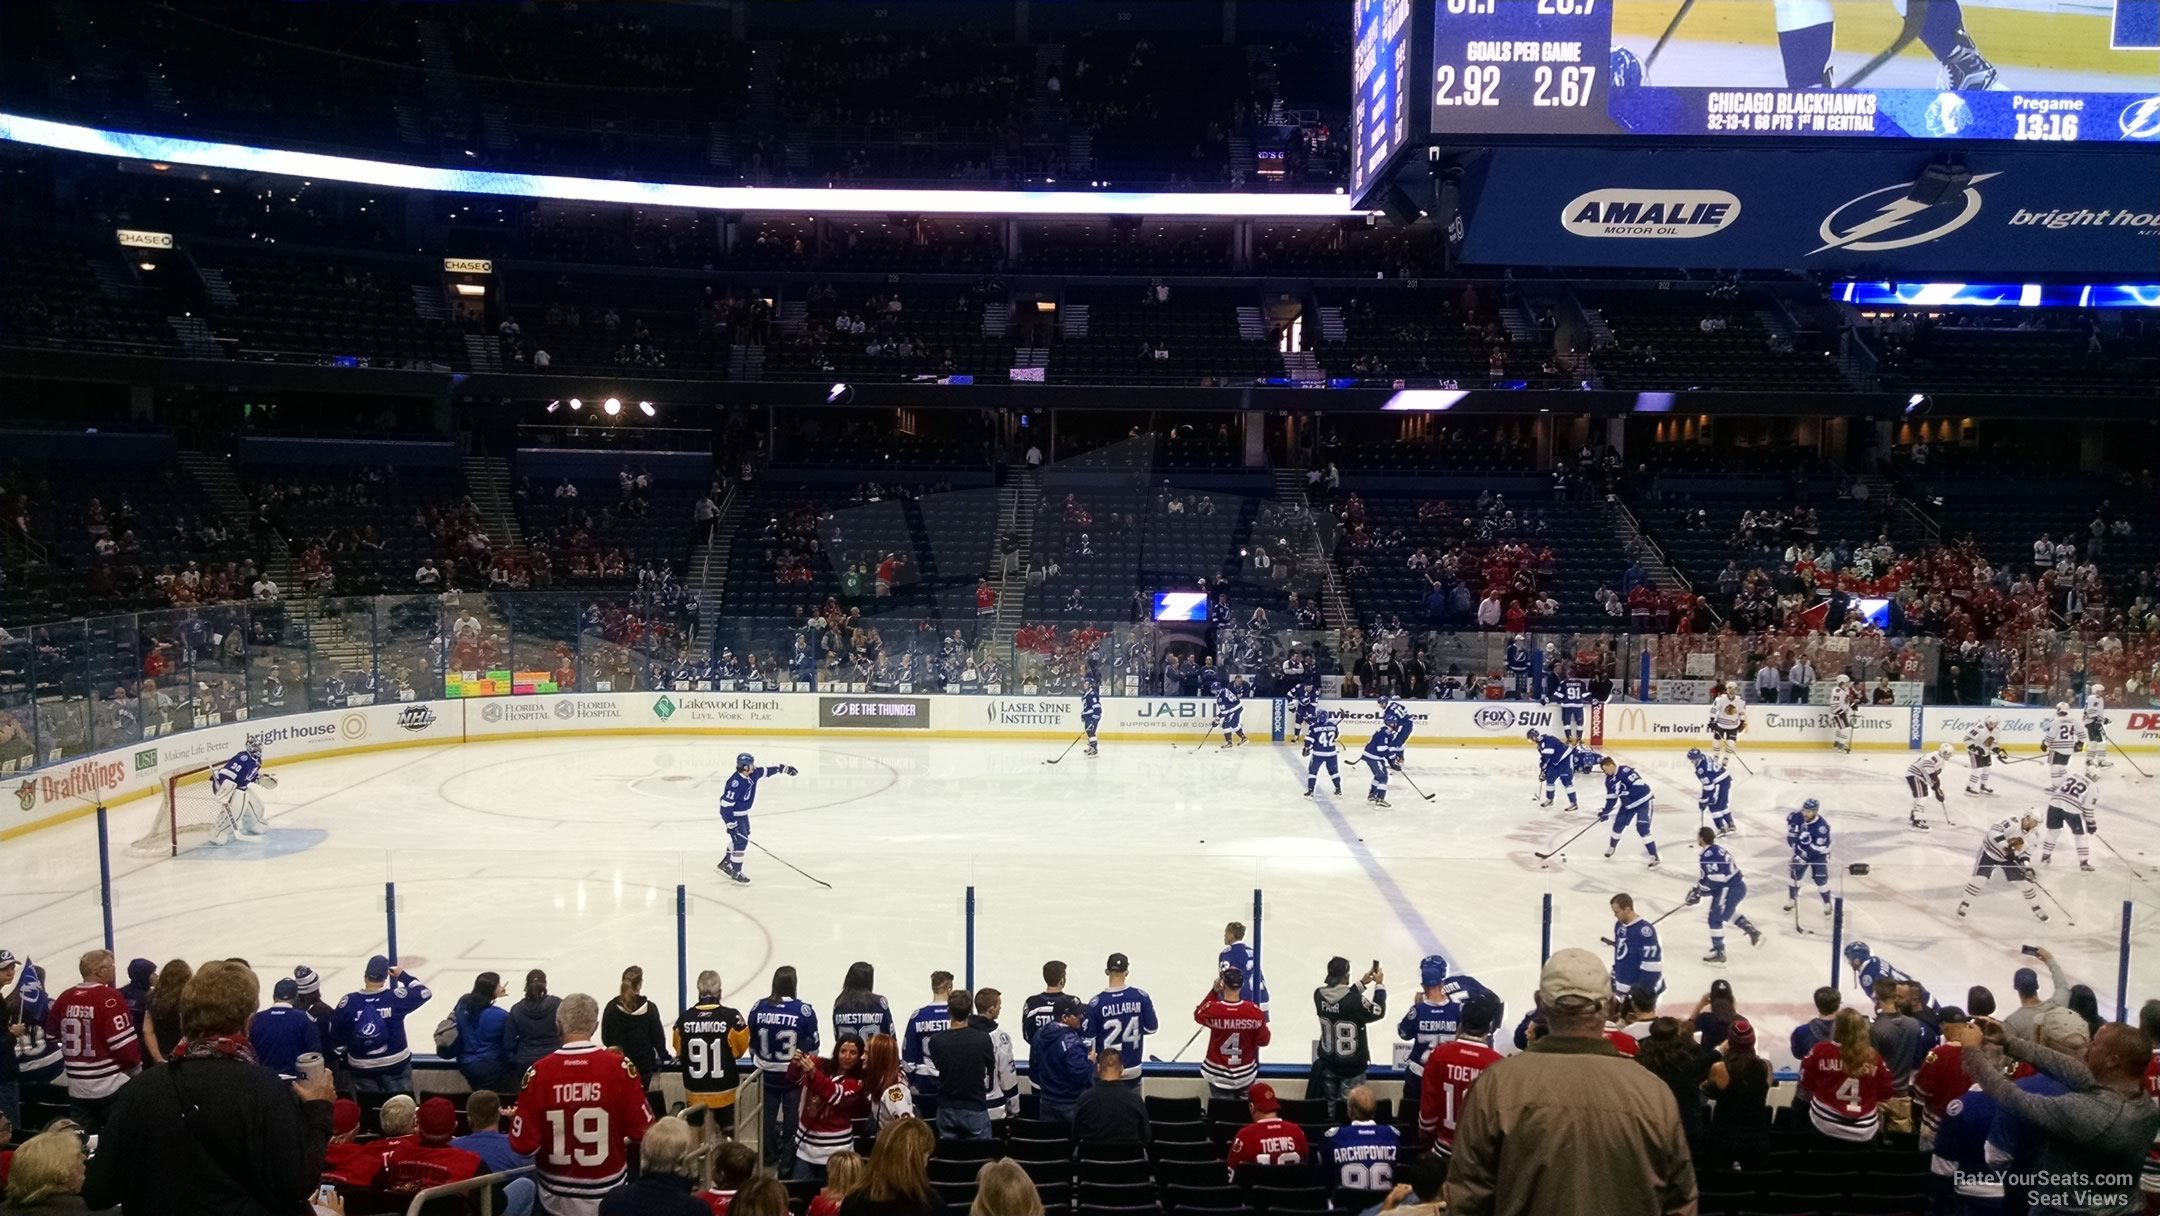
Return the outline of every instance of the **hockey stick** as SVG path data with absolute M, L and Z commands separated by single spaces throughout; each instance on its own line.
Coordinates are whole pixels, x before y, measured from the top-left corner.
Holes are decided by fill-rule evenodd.
M 2024 868 L 2026 881 L 2048 898 L 2062 914 L 2067 924 L 2073 927 L 2077 924 L 2074 917 L 2039 880 L 2033 866 L 2027 864 Z
M 2125 750 L 2120 750 L 2119 753 L 2125 762 L 2142 778 L 2150 780 L 2151 775 L 2137 765 L 2129 753 Z
M 1197 1028 L 1181 1048 L 1167 1061 L 1162 1060 L 1159 1056 L 1150 1055 L 1149 1060 L 1156 1063 L 1175 1062 L 1189 1049 L 1199 1036 L 1201 1029 Z
M 1196 752 L 1202 749 L 1213 740 L 1217 727 L 1212 723 L 1206 733 L 1193 746 L 1189 751 Z
M 2133 861 L 2123 854 L 2104 837 L 2095 832 L 2089 834 L 2099 841 L 2112 854 L 2133 870 L 2133 876 L 2150 884 L 2150 880 L 2142 871 L 2150 870 L 2154 867 Z
M 751 839 L 748 843 L 776 862 L 818 885 L 829 890 L 833 889 L 832 885 L 812 875 L 775 854 L 757 841 Z
M 1432 801 L 1436 798 L 1434 794 L 1424 792 L 1406 770 L 1397 769 L 1397 771 L 1414 792 L 1418 793 L 1424 801 Z
M 1684 902 L 1653 919 L 1649 923 L 1653 928 L 1666 919 L 1687 907 L 1693 906 Z
M 1065 758 L 1071 751 L 1085 736 L 1085 732 L 1075 737 L 1060 754 L 1056 759 L 1047 759 L 1041 762 L 1050 765 L 1055 765 Z
M 1546 852 L 1537 852 L 1533 855 L 1539 860 L 1546 860 L 1562 852 L 1566 846 L 1595 828 L 1604 819 L 1594 819 L 1558 845 Z
M 1649 71 L 1691 10 L 1697 0 L 1682 0 L 1681 4 L 1665 30 L 1643 61 L 1644 78 L 1647 83 Z
M 1917 39 L 1925 24 L 1929 0 L 1909 0 L 1902 28 L 1889 47 L 1868 61 L 1843 81 L 1836 82 L 1836 87 L 1843 89 L 1854 88 L 1899 55 Z

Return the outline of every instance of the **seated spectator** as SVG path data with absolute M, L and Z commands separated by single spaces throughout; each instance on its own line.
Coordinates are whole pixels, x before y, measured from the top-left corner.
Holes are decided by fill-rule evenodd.
M 6 1179 L 5 1202 L 0 1208 L 8 1216 L 55 1216 L 89 1211 L 81 1197 L 86 1174 L 86 1152 L 83 1138 L 74 1125 L 63 1120 L 15 1149 Z
M 326 1183 L 364 1188 L 370 1184 L 381 1165 L 381 1158 L 373 1140 L 362 1143 L 359 1137 L 362 1120 L 359 1104 L 350 1098 L 340 1098 L 334 1103 L 331 1136 L 325 1150 L 323 1178 Z
M 531 1159 L 510 1147 L 508 1135 L 500 1129 L 501 1097 L 494 1090 L 476 1090 L 468 1096 L 466 1107 L 468 1134 L 453 1139 L 451 1146 L 478 1156 L 488 1173 L 508 1172 L 531 1164 Z
M 680 1116 L 657 1119 L 645 1132 L 639 1148 L 640 1167 L 637 1178 L 609 1192 L 598 1204 L 598 1216 L 705 1216 L 710 1209 L 694 1194 L 699 1168 L 698 1136 Z
M 758 1151 L 738 1141 L 728 1140 L 721 1143 L 708 1154 L 710 1182 L 697 1196 L 714 1216 L 728 1216 L 734 1199 L 740 1191 L 757 1173 L 759 1162 Z
M 977 1175 L 977 1194 L 969 1209 L 969 1216 L 1044 1216 L 1044 1206 L 1034 1181 L 1019 1164 L 1007 1157 L 983 1164 Z
M 1096 1083 L 1080 1097 L 1073 1114 L 1074 1139 L 1081 1144 L 1096 1143 L 1145 1144 L 1149 1138 L 1149 1122 L 1139 1086 L 1124 1084 L 1123 1054 L 1113 1051 L 1099 1053 L 1096 1065 Z
M 943 1216 L 945 1208 L 929 1185 L 927 1164 L 935 1145 L 935 1136 L 929 1124 L 918 1118 L 906 1118 L 894 1124 L 877 1136 L 863 1187 L 840 1202 L 839 1216 Z M 731 1209 L 729 1216 L 742 1216 L 741 1212 Z
M 1311 1151 L 1302 1127 L 1279 1118 L 1279 1101 L 1274 1087 L 1263 1082 L 1252 1085 L 1248 1093 L 1253 1120 L 1237 1132 L 1229 1146 L 1226 1163 L 1233 1176 L 1242 1165 L 1299 1165 L 1309 1161 Z
M 805 1216 L 837 1216 L 840 1204 L 850 1195 L 861 1189 L 867 1175 L 867 1165 L 864 1159 L 853 1151 L 841 1151 L 827 1159 L 825 1185 L 808 1205 Z
M 328 1074 L 289 1085 L 252 1062 L 243 1034 L 260 997 L 254 972 L 236 962 L 212 961 L 188 980 L 181 1000 L 185 1037 L 165 1063 L 136 1077 L 120 1092 L 84 1187 L 84 1201 L 93 1207 L 120 1206 L 130 1216 L 167 1212 L 173 1194 L 193 1195 L 196 1211 L 288 1211 L 305 1203 L 319 1186 L 332 1125 L 332 1092 Z M 216 1161 L 244 1163 L 236 1172 Z
M 452 1142 L 456 1129 L 456 1108 L 446 1097 L 432 1096 L 415 1111 L 405 1114 L 412 1124 L 412 1134 L 372 1145 L 383 1154 L 383 1170 L 376 1180 L 377 1189 L 401 1196 L 429 1188 L 477 1177 L 484 1169 L 482 1159 L 472 1152 L 455 1147 Z M 390 1132 L 388 1104 L 383 1110 L 386 1136 Z M 410 1101 L 402 1094 L 391 1100 L 396 1104 Z

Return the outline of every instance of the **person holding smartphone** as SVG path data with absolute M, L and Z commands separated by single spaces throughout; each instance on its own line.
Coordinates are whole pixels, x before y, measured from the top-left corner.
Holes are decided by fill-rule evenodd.
M 1307 1096 L 1327 1102 L 1329 1120 L 1340 1123 L 1344 1118 L 1346 1094 L 1365 1084 L 1370 1060 L 1367 1027 L 1385 1017 L 1386 997 L 1383 971 L 1377 961 L 1352 985 L 1349 960 L 1339 956 L 1329 960 L 1324 984 L 1314 990 L 1313 999 L 1319 1022 L 1319 1037 Z

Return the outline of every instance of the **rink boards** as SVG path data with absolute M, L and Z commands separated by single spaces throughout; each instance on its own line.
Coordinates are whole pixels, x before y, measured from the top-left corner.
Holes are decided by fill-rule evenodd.
M 0 812 L 0 841 L 91 813 L 100 798 L 109 807 L 151 797 L 167 775 L 221 761 L 252 741 L 261 741 L 269 770 L 302 760 L 390 749 L 548 736 L 800 737 L 857 735 L 909 739 L 1035 739 L 1063 744 L 1080 735 L 1079 698 L 1055 696 L 668 691 L 507 697 L 368 705 L 290 715 L 260 722 L 219 723 L 49 765 L 16 778 L 13 808 Z M 1999 718 L 2002 744 L 2018 755 L 2035 752 L 2052 708 L 1862 707 L 1853 732 L 1856 750 L 1905 751 L 1962 741 L 1968 726 L 1989 713 Z M 1531 702 L 1405 702 L 1416 724 L 1411 747 L 1524 747 L 1529 728 L 1558 732 L 1559 710 Z M 1697 746 L 1708 741 L 1706 706 L 1618 702 L 1590 707 L 1584 725 L 1590 746 L 1606 751 Z M 1215 702 L 1201 698 L 1104 698 L 1100 737 L 1107 743 L 1162 741 L 1196 743 L 1211 734 Z M 1829 711 L 1810 705 L 1752 705 L 1743 750 L 1820 750 L 1832 743 Z M 2138 752 L 2160 751 L 2160 710 L 2109 710 L 2109 738 L 2119 747 Z M 1341 721 L 1342 755 L 1353 760 L 1380 717 L 1377 702 L 1324 700 Z M 1243 727 L 1254 742 L 1286 742 L 1291 728 L 1288 702 L 1255 700 L 1245 704 Z

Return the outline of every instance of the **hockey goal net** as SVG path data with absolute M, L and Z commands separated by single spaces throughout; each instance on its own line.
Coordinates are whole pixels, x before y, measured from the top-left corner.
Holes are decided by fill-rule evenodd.
M 201 766 L 168 774 L 162 781 L 157 812 L 141 837 L 129 844 L 129 853 L 149 857 L 172 856 L 206 842 L 214 826 L 221 808 L 211 789 L 211 778 L 216 766 Z

